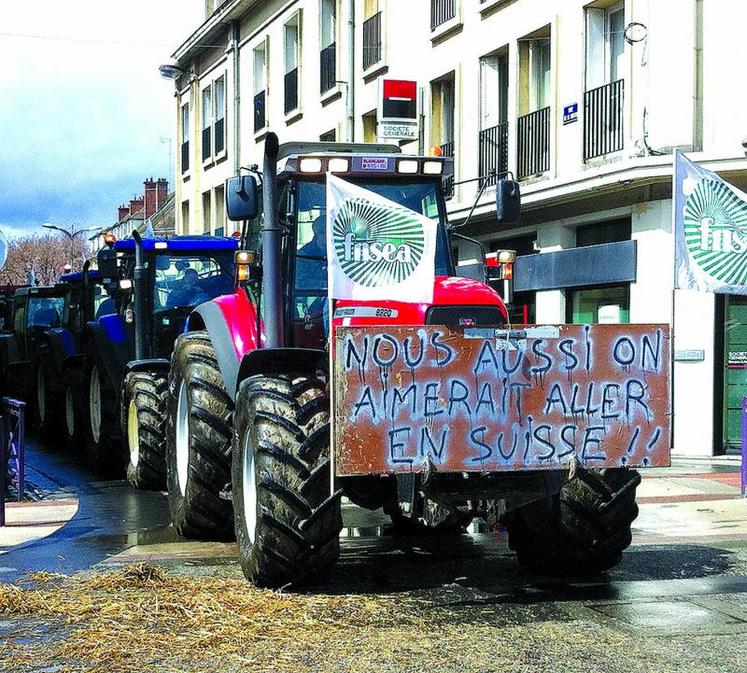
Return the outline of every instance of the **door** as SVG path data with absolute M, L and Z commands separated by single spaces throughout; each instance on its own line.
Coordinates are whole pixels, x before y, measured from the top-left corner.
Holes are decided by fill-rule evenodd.
M 743 396 L 747 396 L 747 297 L 729 296 L 726 301 L 726 318 L 724 328 L 725 359 L 724 394 L 724 445 L 729 446 L 741 446 L 741 401 Z

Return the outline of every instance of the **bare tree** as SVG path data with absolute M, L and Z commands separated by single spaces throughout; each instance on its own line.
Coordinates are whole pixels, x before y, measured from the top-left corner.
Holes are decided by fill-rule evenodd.
M 84 259 L 90 258 L 90 251 L 85 241 L 76 238 L 72 244 L 64 235 L 49 234 L 31 235 L 9 240 L 7 261 L 0 273 L 0 285 L 12 284 L 19 285 L 28 283 L 29 273 L 33 269 L 37 286 L 55 283 L 63 272 L 65 264 L 70 263 L 73 270 L 80 270 Z

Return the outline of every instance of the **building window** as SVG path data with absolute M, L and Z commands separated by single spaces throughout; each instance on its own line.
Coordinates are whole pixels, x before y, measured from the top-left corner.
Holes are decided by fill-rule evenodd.
M 266 39 L 260 46 L 254 49 L 253 55 L 254 77 L 254 128 L 255 132 L 259 132 L 265 128 L 267 124 L 266 112 L 267 102 L 267 54 L 268 42 Z
M 439 26 L 447 22 L 456 16 L 456 0 L 431 0 L 430 17 L 431 15 L 431 31 L 433 31 Z
M 190 231 L 190 219 L 189 200 L 182 202 L 181 207 L 181 235 L 189 235 Z
M 550 170 L 550 114 L 551 44 L 549 25 L 519 42 L 519 62 L 520 82 L 519 109 L 521 115 L 517 121 L 518 178 L 529 177 Z
M 439 147 L 444 157 L 455 157 L 455 76 L 453 72 L 431 83 L 431 143 Z M 444 187 L 446 199 L 453 196 L 453 176 L 444 180 Z
M 605 8 L 591 7 L 586 8 L 586 89 L 584 97 L 584 160 L 621 150 L 624 144 L 623 127 L 624 84 L 623 75 L 625 9 L 623 1 Z
M 190 127 L 189 104 L 188 102 L 181 107 L 181 137 L 182 141 L 181 146 L 181 171 L 183 174 L 189 171 L 189 149 Z
M 567 298 L 567 322 L 575 324 L 593 324 L 597 323 L 616 324 L 624 324 L 629 323 L 629 299 L 630 291 L 629 284 L 621 285 L 573 289 L 566 292 L 571 296 Z
M 382 29 L 381 12 L 379 6 L 379 0 L 364 0 L 363 44 L 363 70 L 367 70 L 382 60 Z
M 202 157 L 203 161 L 209 159 L 212 153 L 211 146 L 212 122 L 212 91 L 210 85 L 202 91 Z
M 631 220 L 628 217 L 623 219 L 589 225 L 579 226 L 576 230 L 576 247 L 583 247 L 617 242 L 631 240 L 632 230 Z
M 284 55 L 285 65 L 284 96 L 284 110 L 286 114 L 299 109 L 299 66 L 300 44 L 300 14 L 296 14 L 284 27 L 284 33 L 285 51 Z
M 375 109 L 363 115 L 362 119 L 363 123 L 363 138 L 365 143 L 375 143 L 377 140 L 377 113 Z
M 211 225 L 211 195 L 210 191 L 205 191 L 202 196 L 202 201 L 203 235 L 210 235 L 212 230 Z
M 225 82 L 225 76 L 222 76 L 214 81 L 214 116 L 215 120 L 214 127 L 214 149 L 216 156 L 225 150 L 225 143 L 226 131 L 225 127 L 226 109 Z
M 334 88 L 336 84 L 336 46 L 337 24 L 337 0 L 321 0 L 320 17 L 320 93 L 324 93 Z
M 502 51 L 483 57 L 480 61 L 480 121 L 481 125 L 479 135 L 479 176 L 491 176 L 486 181 L 489 186 L 495 184 L 498 176 L 506 172 L 508 167 L 508 52 L 505 47 Z
M 215 206 L 215 227 L 214 236 L 224 236 L 226 222 L 225 221 L 225 197 L 224 186 L 221 185 L 215 188 L 214 200 Z

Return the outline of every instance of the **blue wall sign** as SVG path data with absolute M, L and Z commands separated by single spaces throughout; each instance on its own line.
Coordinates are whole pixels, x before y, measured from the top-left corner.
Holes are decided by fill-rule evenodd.
M 563 125 L 567 125 L 576 122 L 578 119 L 578 103 L 573 103 L 569 105 L 564 107 L 563 112 Z

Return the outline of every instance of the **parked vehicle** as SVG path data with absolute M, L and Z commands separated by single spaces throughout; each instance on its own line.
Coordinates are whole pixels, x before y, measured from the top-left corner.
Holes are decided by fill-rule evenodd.
M 188 316 L 197 305 L 230 291 L 233 286 L 233 255 L 238 243 L 235 239 L 202 236 L 143 239 L 135 231 L 131 239 L 113 241 L 98 254 L 98 266 L 103 284 L 116 300 L 116 311 L 87 324 L 84 336 L 85 361 L 84 386 L 86 418 L 85 427 L 87 454 L 94 465 L 119 473 L 126 471 L 128 482 L 139 488 L 162 488 L 165 482 L 164 446 L 166 413 L 167 379 L 173 342 L 183 331 Z

